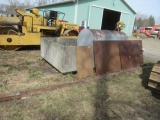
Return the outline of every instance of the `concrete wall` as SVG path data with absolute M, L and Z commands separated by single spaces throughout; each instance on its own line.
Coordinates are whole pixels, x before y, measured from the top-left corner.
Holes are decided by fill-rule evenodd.
M 69 39 L 60 38 L 46 37 L 45 37 L 41 37 L 41 56 L 48 62 L 52 65 L 58 70 L 62 73 L 72 72 L 73 71 L 77 71 L 76 58 L 76 49 L 75 47 L 77 43 L 76 39 L 67 38 Z

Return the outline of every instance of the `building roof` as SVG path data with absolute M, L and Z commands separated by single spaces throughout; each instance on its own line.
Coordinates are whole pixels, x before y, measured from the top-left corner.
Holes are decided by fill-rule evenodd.
M 127 0 L 122 0 L 134 13 L 137 14 L 137 12 L 125 1 Z
M 73 2 L 76 2 L 78 0 L 66 0 L 64 1 L 51 4 L 43 5 L 39 6 L 35 6 L 36 8 L 40 8 L 44 7 L 57 5 L 62 4 Z M 125 1 L 127 0 L 122 0 L 136 15 L 138 13 Z M 26 10 L 33 9 L 31 8 L 27 8 Z
M 65 0 L 65 1 L 54 3 L 45 5 L 35 6 L 36 8 L 40 8 L 44 7 L 57 5 L 62 4 L 73 2 L 76 2 L 76 0 Z M 30 8 L 25 9 L 28 10 L 29 10 L 33 8 L 34 7 Z

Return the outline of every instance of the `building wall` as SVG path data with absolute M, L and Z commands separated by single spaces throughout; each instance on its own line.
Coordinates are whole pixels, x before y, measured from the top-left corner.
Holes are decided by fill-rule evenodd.
M 75 3 L 74 5 L 71 1 L 71 3 L 67 3 L 50 6 L 42 7 L 37 8 L 39 9 L 39 14 L 43 15 L 43 11 L 46 10 L 50 10 L 59 11 L 65 13 L 64 21 L 65 20 L 66 20 L 73 23 L 74 21 L 75 7 Z M 61 14 L 60 19 L 62 19 L 63 15 L 62 16 Z
M 86 0 L 79 0 L 78 7 L 78 14 L 77 23 L 80 24 L 82 20 L 86 20 L 87 22 L 88 27 L 92 29 L 101 29 L 101 24 L 103 13 L 103 8 L 113 10 L 121 12 L 121 16 L 120 20 L 124 22 L 126 25 L 125 29 L 122 31 L 124 32 L 128 35 L 131 35 L 133 27 L 135 14 L 131 11 L 127 5 L 120 0 Z M 84 14 L 85 12 L 86 14 Z M 86 12 L 87 10 L 87 13 Z
M 123 1 L 124 0 L 78 0 L 78 3 L 71 2 L 67 3 L 50 6 L 43 7 L 39 7 L 40 10 L 42 11 L 46 9 L 60 11 L 65 13 L 65 17 L 64 19 L 70 22 L 79 24 L 80 25 L 83 20 L 86 20 L 87 24 L 87 26 L 91 29 L 101 29 L 101 25 L 103 14 L 103 9 L 108 9 L 116 11 L 121 12 L 121 15 L 120 20 L 124 22 L 126 25 L 125 29 L 122 31 L 124 32 L 128 35 L 131 35 L 133 27 L 134 22 L 135 14 Z M 41 12 L 40 12 L 41 14 L 43 13 Z M 77 17 L 76 15 L 77 13 Z

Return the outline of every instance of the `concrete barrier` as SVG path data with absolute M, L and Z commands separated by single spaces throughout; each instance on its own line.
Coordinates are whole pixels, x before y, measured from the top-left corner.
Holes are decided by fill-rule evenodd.
M 48 62 L 52 65 L 58 70 L 62 73 L 64 74 L 70 72 L 77 71 L 76 58 L 76 50 L 77 40 L 74 38 L 65 38 L 49 37 L 41 37 L 41 56 Z

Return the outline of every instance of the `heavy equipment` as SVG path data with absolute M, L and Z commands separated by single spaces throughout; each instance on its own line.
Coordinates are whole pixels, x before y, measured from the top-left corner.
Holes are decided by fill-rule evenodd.
M 65 13 L 64 13 L 58 11 L 46 10 L 43 11 L 43 15 L 39 15 L 39 11 L 37 8 L 33 8 L 31 11 L 30 9 L 30 13 L 23 12 L 16 8 L 15 11 L 20 15 L 18 16 L 13 15 L 9 16 L 1 16 L 0 19 L 0 49 L 5 50 L 17 50 L 22 47 L 24 46 L 31 45 L 40 45 L 40 37 L 42 36 L 63 37 L 74 36 L 78 36 L 79 31 L 79 27 L 77 24 L 73 24 L 63 20 Z M 59 16 L 61 15 L 63 16 L 62 20 L 59 20 Z
M 155 38 L 160 30 L 160 25 L 155 25 L 152 27 L 142 27 L 140 31 L 140 33 L 142 33 L 146 35 L 148 37 L 154 37 Z

